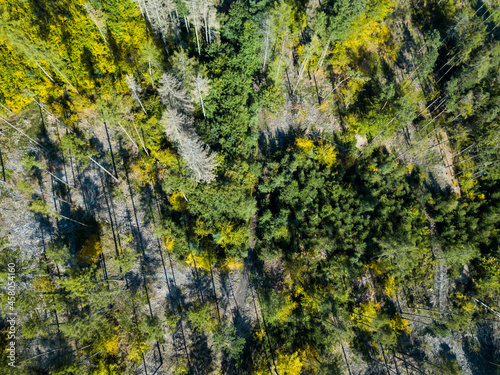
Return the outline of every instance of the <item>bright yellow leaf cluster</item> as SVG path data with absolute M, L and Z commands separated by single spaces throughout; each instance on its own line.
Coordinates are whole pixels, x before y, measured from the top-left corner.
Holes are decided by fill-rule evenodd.
M 235 229 L 233 224 L 230 222 L 220 226 L 220 230 L 219 235 L 221 236 L 217 243 L 225 249 L 229 246 L 235 246 L 239 247 L 246 243 L 248 236 L 248 229 L 244 226 L 240 226 Z
M 285 294 L 282 308 L 277 312 L 278 318 L 280 322 L 285 322 L 290 315 L 297 306 L 297 302 L 293 301 L 290 295 L 289 294 Z
M 354 314 L 351 315 L 351 319 L 359 324 L 356 325 L 363 330 L 370 330 L 370 331 L 374 330 L 369 327 L 372 323 L 372 320 L 377 317 L 380 310 L 380 304 L 371 301 L 364 304 L 360 307 L 356 307 L 354 310 Z
M 229 272 L 233 272 L 238 270 L 242 268 L 243 264 L 243 262 L 237 258 L 233 257 L 230 257 L 226 258 L 221 268 L 223 270 Z
M 294 375 L 300 375 L 304 364 L 299 351 L 297 351 L 290 355 L 284 355 L 279 352 L 278 357 L 276 369 L 279 374 Z
M 385 284 L 385 290 L 386 294 L 390 297 L 393 297 L 396 293 L 397 292 L 397 288 L 395 284 L 395 280 L 394 277 L 390 276 L 389 276 Z
M 119 337 L 117 335 L 113 335 L 106 340 L 104 341 L 103 346 L 108 354 L 111 355 L 116 355 L 118 352 Z
M 334 167 L 332 166 L 337 165 L 337 159 L 338 153 L 335 147 L 334 147 L 330 145 L 324 144 L 321 142 L 318 146 L 315 151 L 316 155 L 315 157 L 318 162 L 325 165 L 329 168 Z
M 182 193 L 183 192 L 178 191 L 174 191 L 174 192 L 168 199 L 172 207 L 175 211 L 179 211 L 184 210 L 187 206 L 187 202 Z
M 168 252 L 172 252 L 176 240 L 169 236 L 167 236 L 163 238 L 163 244 L 165 248 Z
M 196 255 L 192 253 L 190 253 L 186 258 L 186 262 L 189 266 L 194 267 L 208 271 L 212 270 L 211 269 L 211 263 L 212 257 L 210 257 L 208 253 L 205 253 L 201 255 Z
M 391 319 L 389 323 L 392 329 L 396 331 L 400 331 L 405 332 L 408 334 L 411 332 L 411 328 L 408 320 L 404 319 L 397 313 L 396 313 L 393 319 Z
M 128 354 L 128 358 L 132 361 L 136 363 L 140 362 L 142 358 L 141 354 L 146 352 L 149 348 L 149 347 L 145 342 L 141 342 L 136 345 L 132 345 L 129 349 Z
M 315 159 L 320 163 L 325 165 L 329 168 L 337 164 L 337 159 L 338 153 L 335 147 L 329 144 L 325 144 L 321 140 L 318 145 L 315 145 L 313 141 L 309 139 L 305 138 L 297 138 L 296 141 L 296 145 L 302 152 L 306 154 L 310 152 L 310 151 L 314 151 Z
M 37 293 L 50 293 L 54 291 L 54 287 L 50 279 L 46 277 L 37 277 L 39 278 L 35 278 L 32 284 L 32 285 L 34 289 Z
M 102 251 L 101 243 L 97 234 L 92 234 L 85 242 L 81 249 L 78 253 L 78 255 L 82 255 L 84 257 L 80 257 L 81 261 L 96 263 Z
M 302 152 L 307 153 L 315 148 L 314 143 L 312 140 L 305 138 L 299 138 L 297 139 L 296 140 L 296 144 L 297 146 Z

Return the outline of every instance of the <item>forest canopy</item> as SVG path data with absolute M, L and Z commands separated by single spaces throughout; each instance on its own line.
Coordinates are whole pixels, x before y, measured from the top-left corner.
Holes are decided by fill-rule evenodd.
M 274 374 L 499 374 L 500 352 L 500 15 L 498 2 L 461 0 L 224 0 L 90 0 L 86 1 L 0 0 L 0 302 L 0 374 Z

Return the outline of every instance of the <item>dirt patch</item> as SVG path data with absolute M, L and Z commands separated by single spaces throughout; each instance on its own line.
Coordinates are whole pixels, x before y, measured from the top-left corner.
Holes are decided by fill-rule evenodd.
M 446 165 L 445 170 L 443 176 L 454 193 L 461 195 L 461 192 L 458 180 L 455 176 L 455 172 L 452 166 L 453 162 L 453 155 L 451 150 L 447 133 L 443 129 L 439 134 L 442 140 L 437 147 Z
M 361 149 L 368 144 L 368 140 L 366 136 L 365 135 L 355 134 L 356 144 L 356 148 Z

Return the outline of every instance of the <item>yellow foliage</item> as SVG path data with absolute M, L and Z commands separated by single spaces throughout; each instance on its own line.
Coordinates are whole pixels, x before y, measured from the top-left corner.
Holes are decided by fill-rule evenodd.
M 318 355 L 308 345 L 305 349 L 296 351 L 290 355 L 285 353 L 278 352 L 276 358 L 276 371 L 281 375 L 299 375 L 303 373 L 303 371 L 310 369 L 315 373 L 315 367 L 310 365 L 310 363 L 314 363 Z M 269 375 L 269 370 L 263 366 L 252 373 L 256 375 Z
M 306 138 L 299 138 L 296 140 L 296 144 L 299 149 L 305 153 L 307 153 L 313 149 L 315 148 L 314 143 L 313 141 Z
M 78 255 L 84 255 L 80 259 L 86 262 L 96 263 L 98 259 L 92 259 L 94 258 L 98 258 L 102 252 L 101 244 L 99 238 L 97 234 L 92 234 L 86 241 L 78 253 Z
M 265 333 L 263 329 L 259 329 L 259 330 L 255 332 L 255 334 L 257 337 L 259 341 L 263 341 Z
M 189 370 L 186 365 L 182 364 L 176 364 L 173 368 L 173 374 L 176 375 L 185 375 L 189 373 Z
M 118 366 L 117 364 L 112 364 L 108 363 L 103 360 L 101 360 L 98 365 L 97 368 L 94 369 L 91 374 L 94 375 L 117 375 L 121 373 L 117 370 Z
M 390 276 L 389 276 L 386 282 L 385 287 L 386 294 L 390 297 L 393 297 L 396 293 L 397 289 L 395 284 L 395 280 L 394 277 Z
M 139 363 L 140 362 L 142 358 L 141 354 L 146 352 L 149 348 L 149 347 L 145 342 L 141 342 L 136 345 L 132 345 L 129 349 L 128 354 L 129 359 L 135 363 Z
M 371 165 L 368 165 L 367 168 L 369 171 L 375 172 L 379 171 L 377 170 L 379 169 Z
M 116 335 L 111 336 L 111 337 L 104 341 L 103 345 L 105 349 L 107 354 L 112 355 L 116 355 L 118 352 L 119 337 Z
M 458 178 L 460 186 L 461 189 L 464 194 L 471 199 L 474 197 L 474 193 L 473 189 L 478 183 L 478 179 L 473 179 L 471 178 L 474 172 L 472 171 L 467 171 L 463 173 L 458 177 Z M 465 169 L 470 167 L 469 163 L 465 163 L 463 164 L 468 164 L 461 167 Z
M 238 270 L 242 268 L 243 264 L 243 262 L 238 259 L 234 257 L 228 257 L 225 261 L 221 268 L 226 271 L 232 272 Z
M 297 54 L 298 56 L 302 56 L 302 55 L 304 52 L 304 46 L 300 45 L 297 49 Z
M 320 144 L 316 149 L 316 154 L 315 158 L 322 164 L 326 165 L 329 168 L 337 164 L 337 157 L 338 153 L 336 149 L 333 146 L 320 143 Z
M 367 266 L 366 267 L 372 270 L 376 275 L 380 275 L 385 273 L 386 271 L 386 269 L 383 263 L 374 261 Z
M 171 150 L 167 149 L 152 149 L 151 152 L 151 157 L 155 158 L 158 162 L 164 166 L 171 167 L 177 164 L 177 159 L 175 155 Z
M 362 90 L 364 85 L 364 81 L 360 79 L 351 78 L 346 84 L 342 86 L 341 92 L 345 98 L 346 102 L 351 103 L 355 101 L 358 93 Z M 348 120 L 349 123 L 354 126 L 356 121 L 353 121 L 354 114 L 352 117 L 350 116 L 347 118 L 351 121 Z M 353 129 L 356 131 L 358 129 Z
M 229 245 L 236 246 L 241 246 L 245 244 L 248 238 L 248 232 L 246 226 L 240 226 L 234 230 L 234 225 L 230 222 L 220 226 L 220 233 L 219 231 L 220 238 L 217 240 L 217 244 L 221 245 L 225 250 Z
M 278 356 L 276 369 L 279 374 L 288 375 L 300 375 L 303 366 L 303 362 L 299 355 L 299 350 L 291 355 L 284 355 L 279 352 Z
M 34 280 L 32 286 L 37 293 L 50 293 L 54 291 L 54 287 L 50 279 L 46 277 L 39 277 L 35 279 Z
M 202 238 L 207 236 L 210 235 L 211 232 L 207 226 L 202 220 L 198 218 L 196 222 L 195 232 L 198 237 Z
M 397 313 L 396 313 L 394 318 L 390 320 L 389 324 L 390 324 L 391 328 L 396 331 L 403 331 L 407 333 L 408 335 L 411 331 L 411 328 L 408 320 L 404 319 Z
M 211 267 L 211 263 L 210 261 L 212 260 L 208 253 L 205 253 L 199 256 L 192 253 L 190 253 L 186 258 L 186 262 L 189 266 L 194 267 L 205 270 L 210 271 Z
M 467 302 L 463 307 L 462 305 L 462 309 L 466 310 L 465 311 L 470 313 L 470 312 L 474 311 L 475 307 L 475 305 L 471 302 Z
M 285 240 L 289 239 L 289 235 L 290 236 L 288 228 L 284 226 L 280 227 L 280 229 L 279 227 L 274 236 L 277 239 L 285 239 Z
M 169 252 L 173 251 L 173 248 L 175 243 L 175 239 L 174 239 L 169 236 L 165 236 L 167 237 L 163 237 L 163 242 L 165 249 Z
M 284 299 L 284 305 L 277 313 L 278 317 L 281 322 L 285 322 L 289 316 L 297 306 L 297 302 L 293 301 L 290 295 L 289 294 L 285 294 Z
M 387 44 L 390 38 L 390 31 L 388 27 L 381 22 L 391 10 L 392 6 L 390 2 L 384 0 L 378 4 L 369 4 L 376 11 L 369 14 L 364 13 L 357 17 L 350 26 L 351 32 L 343 42 L 337 42 L 333 50 L 334 59 L 333 60 L 334 65 L 341 67 L 348 64 L 352 61 L 357 62 L 360 58 L 361 51 L 368 49 L 368 47 L 373 46 L 379 49 L 381 54 L 391 59 L 395 59 L 395 50 L 388 46 L 384 50 L 383 45 Z
M 172 206 L 172 208 L 176 211 L 184 210 L 187 206 L 187 202 L 183 195 L 181 191 L 176 191 L 169 197 L 169 201 Z
M 465 295 L 459 292 L 456 292 L 455 295 L 456 298 L 460 300 L 465 300 L 468 298 Z
M 355 307 L 354 311 L 355 314 L 351 315 L 351 320 L 357 322 L 358 327 L 365 330 L 373 330 L 369 327 L 366 326 L 371 324 L 373 319 L 371 318 L 376 318 L 379 310 L 380 310 L 380 303 L 375 303 L 370 301 L 364 304 L 360 307 Z
M 313 291 L 308 290 L 307 292 L 304 288 L 302 284 L 295 284 L 295 297 L 301 297 L 300 302 L 303 308 L 314 311 L 317 311 L 327 295 L 328 294 L 323 294 L 319 295 Z
M 155 182 L 156 176 L 156 160 L 150 157 L 144 156 L 131 166 L 132 171 L 134 178 L 140 181 L 142 187 L 149 183 L 152 184 Z

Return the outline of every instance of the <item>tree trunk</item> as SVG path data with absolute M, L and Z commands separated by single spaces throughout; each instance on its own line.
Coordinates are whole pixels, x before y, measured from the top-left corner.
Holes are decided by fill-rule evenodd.
M 201 104 L 204 117 L 205 119 L 206 117 L 206 115 L 203 101 L 200 89 L 198 85 L 197 86 L 198 91 L 200 98 L 200 102 Z
M 21 130 L 16 127 L 6 120 L 4 118 L 0 117 L 0 120 L 4 121 L 5 123 L 13 128 L 29 139 L 37 145 L 41 147 L 42 149 L 47 150 L 42 145 L 30 137 L 25 133 Z
M 134 128 L 139 139 L 141 143 L 146 154 L 149 156 L 149 154 L 146 148 L 142 138 L 140 137 L 142 136 L 140 136 L 134 121 L 132 117 L 132 122 L 134 126 Z
M 101 165 L 90 156 L 88 156 L 89 159 L 96 164 L 104 171 L 109 175 L 118 183 L 119 183 L 119 179 L 114 176 Z
M 118 123 L 121 128 L 125 133 L 133 144 L 137 149 L 138 151 L 139 149 L 139 148 L 135 141 L 133 140 L 129 134 L 125 129 L 119 121 Z
M 39 64 L 37 60 L 34 60 L 37 65 L 45 74 L 53 83 L 55 83 L 54 79 L 49 75 L 43 67 Z

